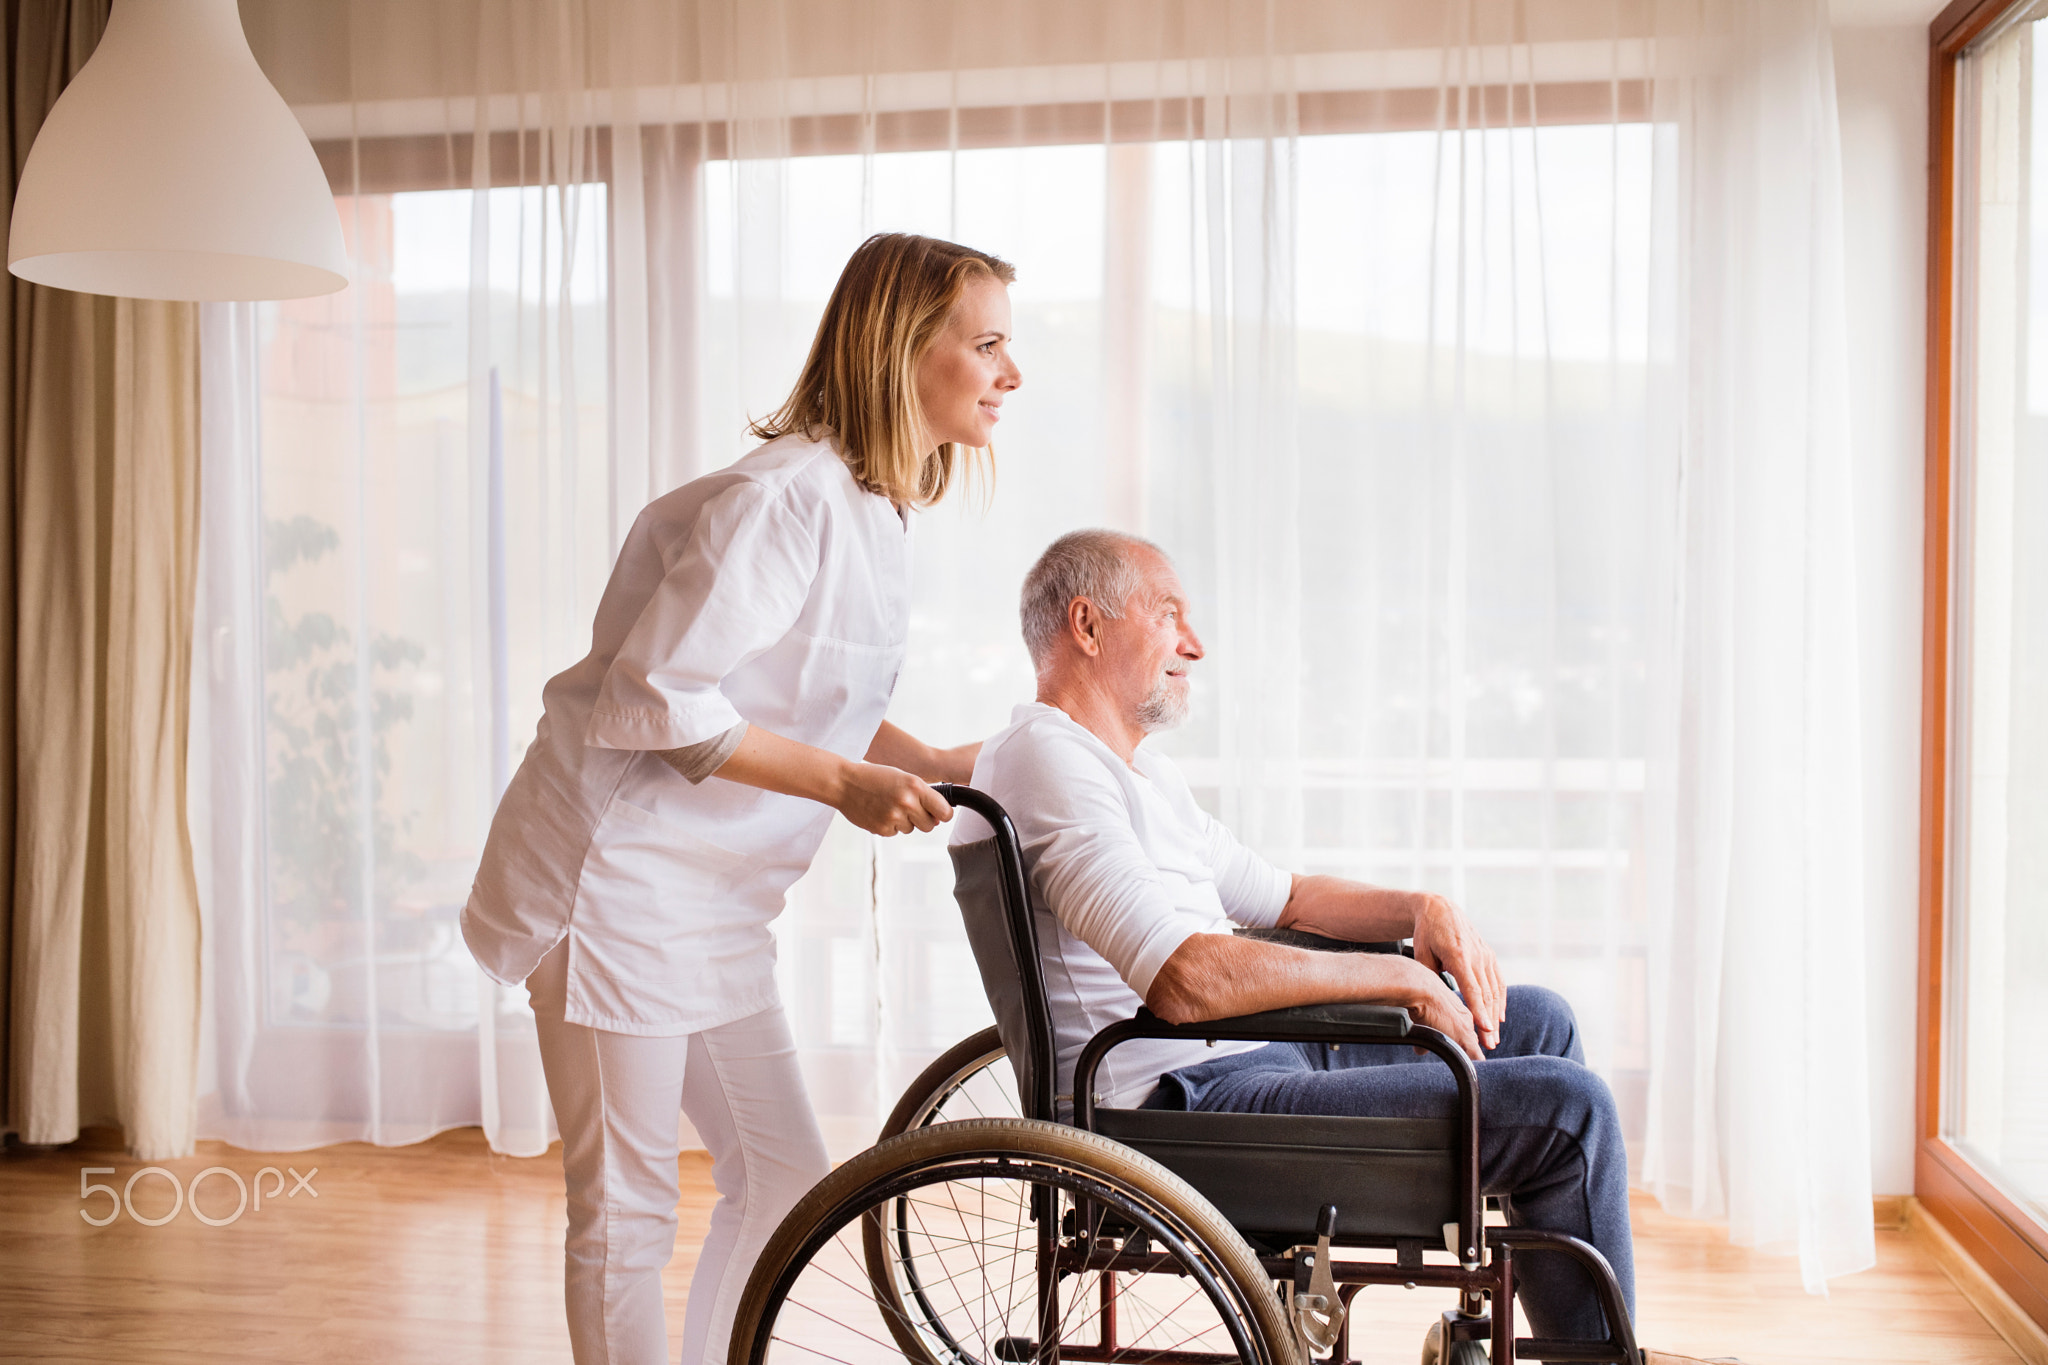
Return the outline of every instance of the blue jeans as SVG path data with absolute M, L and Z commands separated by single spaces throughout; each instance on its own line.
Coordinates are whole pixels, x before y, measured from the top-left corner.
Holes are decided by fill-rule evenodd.
M 1510 1223 L 1566 1232 L 1594 1244 L 1611 1263 L 1632 1316 L 1635 1302 L 1625 1154 L 1615 1103 L 1604 1081 L 1584 1066 L 1572 1009 L 1562 997 L 1542 987 L 1511 986 L 1500 1044 L 1478 1064 L 1482 1193 L 1499 1196 Z M 1277 1043 L 1169 1072 L 1145 1107 L 1247 1113 L 1434 1118 L 1454 1117 L 1457 1092 L 1452 1074 L 1439 1058 L 1402 1046 Z M 1561 1254 L 1532 1253 L 1514 1258 L 1518 1296 L 1534 1336 L 1596 1339 L 1605 1336 L 1605 1323 L 1587 1273 Z

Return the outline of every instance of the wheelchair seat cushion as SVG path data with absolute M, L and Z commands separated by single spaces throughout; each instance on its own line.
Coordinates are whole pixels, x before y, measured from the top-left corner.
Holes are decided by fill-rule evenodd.
M 1097 1109 L 1093 1129 L 1156 1160 L 1196 1188 L 1248 1237 L 1281 1246 L 1314 1241 L 1318 1213 L 1326 1203 L 1339 1206 L 1341 1241 L 1384 1242 L 1416 1237 L 1440 1245 L 1444 1224 L 1458 1218 L 1453 1152 L 1458 1137 L 1452 1120 L 1223 1113 L 1151 1109 Z

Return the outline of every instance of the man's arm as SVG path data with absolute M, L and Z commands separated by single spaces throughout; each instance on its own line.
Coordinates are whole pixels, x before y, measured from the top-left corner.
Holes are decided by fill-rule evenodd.
M 1145 997 L 1146 1006 L 1163 1019 L 1177 1024 L 1335 1001 L 1362 1001 L 1407 1007 L 1422 1024 L 1445 1033 L 1475 1059 L 1482 1056 L 1471 1013 L 1426 965 L 1401 955 L 1315 952 L 1218 933 L 1198 933 L 1185 940 L 1158 970 Z
M 1205 815 L 1197 815 L 1225 911 L 1243 924 L 1269 924 L 1354 942 L 1378 942 L 1413 937 L 1415 958 L 1432 978 L 1438 970 L 1449 971 L 1469 1012 L 1469 1028 L 1484 1046 L 1497 1046 L 1506 994 L 1492 953 L 1460 910 L 1446 899 L 1426 893 L 1389 890 L 1338 877 L 1285 875 L 1239 843 L 1224 825 Z M 1345 999 L 1379 999 L 1350 993 L 1367 987 L 1352 978 L 1341 985 L 1348 993 L 1302 996 L 1291 986 L 1286 998 L 1250 1004 L 1243 1010 L 1218 1007 L 1191 1017 L 1214 1018 L 1242 1012 Z M 1211 975 L 1191 984 L 1192 998 L 1173 1000 L 1176 1008 L 1215 1005 L 1208 993 L 1222 988 Z M 1276 882 L 1286 887 L 1285 902 L 1274 910 Z M 1341 983 L 1320 980 L 1314 989 L 1325 990 Z M 1257 978 L 1251 979 L 1255 999 L 1262 999 Z M 1246 966 L 1232 961 L 1223 970 Z
M 1380 942 L 1405 939 L 1414 933 L 1419 894 L 1379 887 L 1335 876 L 1293 874 L 1289 896 L 1277 922 L 1279 926 L 1352 942 Z
M 1432 893 L 1392 890 L 1332 876 L 1296 876 L 1279 920 L 1280 926 L 1351 941 L 1374 942 L 1413 937 L 1416 960 L 1431 971 L 1448 971 L 1455 980 L 1486 1047 L 1497 1045 L 1507 997 L 1495 955 L 1462 911 L 1447 899 Z

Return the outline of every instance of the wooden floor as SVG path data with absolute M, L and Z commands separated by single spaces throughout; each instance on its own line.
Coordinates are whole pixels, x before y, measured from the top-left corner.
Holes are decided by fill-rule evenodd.
M 489 1154 L 477 1130 L 465 1128 L 413 1147 L 387 1150 L 352 1144 L 288 1156 L 265 1156 L 205 1143 L 196 1157 L 162 1164 L 185 1184 L 208 1167 L 225 1167 L 265 1194 L 231 1223 L 238 1190 L 227 1176 L 210 1175 L 200 1185 L 199 1211 L 224 1226 L 199 1221 L 189 1204 L 161 1226 L 143 1226 L 126 1211 L 105 1227 L 88 1226 L 80 1210 L 102 1218 L 113 1205 L 104 1192 L 79 1200 L 83 1167 L 114 1167 L 83 1180 L 125 1187 L 142 1165 L 92 1140 L 56 1151 L 13 1148 L 0 1157 L 0 1360 L 104 1362 L 420 1362 L 425 1365 L 569 1360 L 559 1291 L 564 1205 L 557 1158 L 514 1160 Z M 1668 1217 L 1642 1197 L 1635 1211 L 1642 1339 L 1662 1349 L 1776 1365 L 1810 1362 L 1938 1361 L 1954 1365 L 2018 1361 L 1909 1233 L 1879 1231 L 1877 1268 L 1836 1282 L 1828 1299 L 1805 1296 L 1790 1262 L 1730 1248 L 1718 1230 Z M 1412 1363 L 1425 1326 L 1447 1303 L 1431 1292 L 1372 1289 L 1360 1299 L 1360 1353 L 1371 1365 Z M 692 1259 L 712 1202 L 707 1162 L 685 1157 L 681 1239 L 666 1281 L 672 1339 L 678 1337 Z M 154 1174 L 137 1177 L 129 1196 L 139 1216 L 155 1220 L 172 1210 L 171 1183 Z

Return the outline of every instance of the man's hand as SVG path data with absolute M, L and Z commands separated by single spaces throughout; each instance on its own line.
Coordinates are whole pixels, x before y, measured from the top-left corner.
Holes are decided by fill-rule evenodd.
M 1416 960 L 1388 957 L 1388 962 L 1396 962 L 1408 969 L 1413 978 L 1410 998 L 1401 1002 L 1409 1011 L 1414 1022 L 1445 1034 L 1471 1058 L 1478 1061 L 1483 1056 L 1481 1039 L 1474 1027 L 1474 1015 L 1431 969 L 1421 964 L 1419 951 Z
M 874 834 L 888 836 L 916 830 L 927 831 L 952 818 L 952 807 L 922 779 L 908 772 L 876 763 L 849 764 L 834 805 L 851 823 Z
M 1499 1026 L 1504 1020 L 1506 994 L 1494 953 L 1480 936 L 1462 910 L 1443 897 L 1428 893 L 1416 893 L 1418 900 L 1412 934 L 1415 961 L 1431 971 L 1447 971 L 1455 979 L 1481 1043 L 1490 1049 L 1500 1042 Z M 1432 1022 L 1432 1026 L 1448 1033 L 1452 1031 Z

